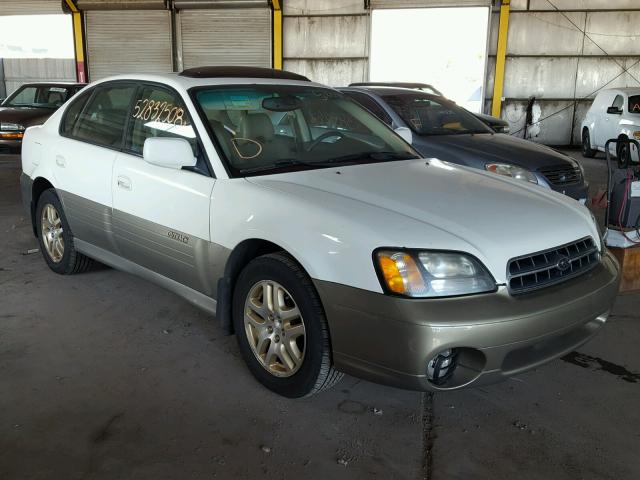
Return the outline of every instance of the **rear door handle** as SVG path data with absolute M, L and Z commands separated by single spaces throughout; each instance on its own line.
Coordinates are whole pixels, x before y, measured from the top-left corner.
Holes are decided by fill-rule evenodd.
M 66 161 L 64 157 L 60 155 L 57 155 L 55 159 L 57 165 L 64 168 L 66 164 Z
M 128 177 L 124 176 L 118 176 L 117 179 L 117 186 L 126 190 L 131 190 L 131 181 Z

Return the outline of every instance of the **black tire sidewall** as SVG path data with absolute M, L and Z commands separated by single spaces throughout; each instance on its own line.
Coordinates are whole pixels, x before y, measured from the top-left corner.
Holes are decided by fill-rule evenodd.
M 73 243 L 73 238 L 61 202 L 53 189 L 48 189 L 41 194 L 36 207 L 35 218 L 38 240 L 42 254 L 48 266 L 55 272 L 61 274 L 65 274 L 69 272 L 73 265 L 73 261 L 75 257 L 75 251 Z M 60 262 L 54 262 L 50 257 L 46 250 L 42 236 L 42 211 L 47 204 L 53 205 L 60 217 L 63 230 L 64 250 L 63 256 Z
M 625 161 L 625 163 L 628 159 L 629 155 L 628 151 L 629 147 L 630 146 L 626 143 L 622 143 L 624 144 L 619 144 L 619 145 L 616 152 L 618 160 Z
M 321 370 L 326 342 L 322 325 L 326 321 L 320 307 L 318 298 L 309 279 L 309 285 L 302 281 L 298 273 L 283 262 L 270 256 L 254 259 L 241 273 L 235 286 L 233 298 L 233 319 L 235 332 L 242 355 L 252 373 L 264 386 L 281 395 L 292 398 L 302 397 L 312 391 L 315 386 Z M 288 290 L 300 310 L 305 326 L 305 353 L 302 366 L 296 373 L 289 377 L 276 377 L 269 373 L 257 360 L 249 344 L 244 327 L 244 304 L 250 289 L 260 280 L 272 280 L 279 283 Z
M 590 140 L 590 135 L 588 130 L 584 130 L 582 136 L 582 150 L 583 156 L 588 157 L 593 157 L 595 152 L 591 149 Z

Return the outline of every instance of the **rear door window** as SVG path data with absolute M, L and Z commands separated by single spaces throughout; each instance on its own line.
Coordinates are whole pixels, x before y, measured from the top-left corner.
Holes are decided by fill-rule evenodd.
M 628 103 L 628 109 L 629 113 L 636 114 L 640 114 L 640 95 L 631 95 L 633 96 L 629 96 Z
M 127 116 L 137 86 L 130 84 L 103 86 L 96 88 L 93 95 L 77 118 L 69 136 L 77 140 L 117 149 L 121 148 Z

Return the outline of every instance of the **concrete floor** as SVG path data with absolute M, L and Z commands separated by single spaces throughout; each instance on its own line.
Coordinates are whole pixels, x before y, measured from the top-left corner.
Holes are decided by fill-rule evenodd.
M 255 382 L 241 360 L 234 337 L 224 337 L 210 318 L 184 301 L 140 279 L 104 267 L 83 275 L 61 277 L 49 271 L 39 253 L 25 254 L 37 245 L 19 202 L 19 160 L 14 157 L 0 157 L 0 283 L 0 479 L 125 479 L 294 478 L 317 479 L 367 478 L 398 479 L 636 479 L 640 477 L 640 295 L 620 295 L 607 327 L 579 352 L 498 385 L 445 394 L 424 394 L 393 389 L 347 377 L 335 389 L 308 399 L 293 401 L 275 396 Z M 594 191 L 604 180 L 603 159 L 584 161 Z

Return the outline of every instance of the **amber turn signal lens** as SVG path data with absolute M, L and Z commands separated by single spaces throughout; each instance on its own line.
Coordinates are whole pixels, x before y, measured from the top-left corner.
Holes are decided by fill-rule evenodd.
M 14 132 L 9 133 L 5 132 L 0 132 L 0 138 L 7 139 L 22 139 L 24 135 L 21 131 L 20 133 Z
M 389 252 L 383 251 L 377 253 L 377 258 L 384 281 L 389 291 L 399 294 L 408 295 L 413 295 L 425 292 L 426 286 L 423 277 L 415 261 L 411 255 L 403 252 Z

